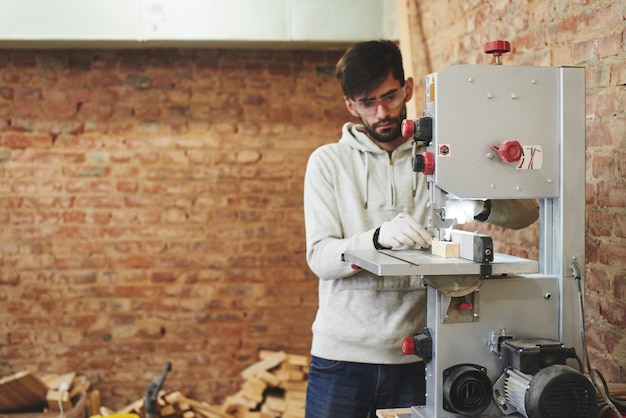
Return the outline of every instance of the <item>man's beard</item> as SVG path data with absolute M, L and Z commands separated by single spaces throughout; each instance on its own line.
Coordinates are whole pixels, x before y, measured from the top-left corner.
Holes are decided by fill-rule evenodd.
M 367 124 L 361 117 L 362 123 L 368 135 L 373 139 L 378 142 L 382 143 L 386 143 L 391 142 L 397 139 L 401 136 L 401 126 L 402 120 L 406 119 L 406 106 L 404 106 L 403 109 L 398 118 L 393 118 L 389 117 L 382 120 L 378 121 L 372 125 Z M 381 132 L 376 131 L 377 126 L 384 123 L 394 123 L 394 127 L 390 129 L 385 130 Z

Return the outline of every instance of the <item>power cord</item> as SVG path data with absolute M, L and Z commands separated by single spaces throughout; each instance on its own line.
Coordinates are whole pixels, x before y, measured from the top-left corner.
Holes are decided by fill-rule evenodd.
M 580 322 L 580 326 L 583 352 L 584 360 L 587 366 L 587 370 L 592 383 L 596 389 L 601 394 L 604 403 L 600 409 L 599 417 L 602 418 L 607 411 L 611 410 L 616 414 L 616 418 L 622 417 L 620 410 L 616 407 L 615 402 L 622 407 L 623 411 L 626 411 L 626 405 L 619 401 L 621 400 L 611 398 L 606 380 L 600 372 L 591 367 L 586 343 L 585 326 L 585 322 L 584 299 L 582 289 L 580 267 L 577 262 L 573 262 L 571 268 L 575 281 L 576 279 L 579 300 Z M 602 389 L 601 391 L 595 379 L 596 374 L 602 382 Z
M 63 418 L 64 416 L 63 399 L 64 393 L 68 392 L 69 389 L 67 383 L 61 383 L 58 388 L 58 404 L 60 413 L 59 414 L 59 418 Z

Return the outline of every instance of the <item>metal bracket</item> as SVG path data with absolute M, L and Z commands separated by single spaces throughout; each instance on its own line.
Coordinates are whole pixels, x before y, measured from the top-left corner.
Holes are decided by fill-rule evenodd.
M 477 322 L 479 319 L 479 291 L 475 289 L 475 291 L 464 296 L 450 296 L 446 294 L 440 293 L 439 294 L 441 298 L 441 322 L 445 324 L 454 323 L 460 323 Z
M 578 269 L 581 279 L 584 279 L 585 267 L 585 259 L 583 255 L 565 255 L 563 262 L 563 277 L 574 277 L 572 266 L 575 262 L 578 266 Z

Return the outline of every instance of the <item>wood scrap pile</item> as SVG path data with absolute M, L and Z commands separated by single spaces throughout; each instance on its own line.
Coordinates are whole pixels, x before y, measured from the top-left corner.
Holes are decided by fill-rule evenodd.
M 168 393 L 161 391 L 157 398 L 157 418 L 304 418 L 304 413 L 309 357 L 279 352 L 262 350 L 259 354 L 260 361 L 251 365 L 242 371 L 241 375 L 244 381 L 239 391 L 235 394 L 226 398 L 222 405 L 213 405 L 188 398 L 178 391 Z M 145 417 L 143 398 L 115 412 L 102 407 L 100 413 L 104 417 L 115 414 L 135 414 L 141 417 Z
M 245 380 L 240 391 L 234 395 L 226 399 L 223 405 L 223 409 L 238 418 L 299 418 L 304 417 L 304 412 L 309 358 L 305 356 L 290 354 L 283 352 L 262 351 L 258 354 L 261 360 L 245 369 L 240 375 Z
M 220 407 L 211 405 L 205 402 L 201 402 L 185 397 L 181 392 L 177 391 L 167 393 L 163 391 L 158 393 L 157 402 L 157 408 L 156 417 L 161 418 L 233 418 L 233 416 L 222 411 Z M 134 415 L 138 417 L 145 417 L 145 410 L 144 399 L 142 398 L 123 408 L 121 410 L 113 411 L 105 407 L 101 407 L 100 414 L 103 418 L 110 415 L 123 415 L 127 417 Z
M 157 413 L 155 418 L 304 418 L 304 413 L 309 357 L 273 351 L 260 351 L 259 356 L 260 360 L 242 371 L 241 376 L 244 381 L 239 391 L 235 394 L 226 398 L 222 405 L 213 405 L 188 398 L 179 391 L 168 392 L 160 391 L 157 398 Z M 120 414 L 135 414 L 137 418 L 145 417 L 144 398 L 140 399 L 115 412 L 101 405 L 98 390 L 91 390 L 87 379 L 72 372 L 60 375 L 50 375 L 40 378 L 28 372 L 22 372 L 0 379 L 0 413 L 39 412 L 64 413 L 65 418 L 105 417 Z M 81 408 L 77 407 L 77 401 L 80 396 Z
M 85 376 L 79 376 L 75 373 L 68 373 L 60 375 L 48 375 L 40 377 L 28 371 L 23 371 L 0 378 L 0 413 L 24 413 L 28 412 L 43 413 L 53 413 L 57 414 L 61 412 L 67 417 L 83 417 L 88 413 L 85 409 L 85 395 L 91 385 Z

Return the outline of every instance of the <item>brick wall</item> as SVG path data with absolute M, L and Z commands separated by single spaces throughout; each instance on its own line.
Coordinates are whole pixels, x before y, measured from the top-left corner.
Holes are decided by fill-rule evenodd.
M 194 49 L 138 50 L 84 50 L 0 51 L 0 362 L 8 362 L 16 371 L 27 367 L 43 373 L 74 371 L 86 373 L 103 395 L 103 404 L 115 408 L 140 398 L 167 359 L 174 364 L 163 389 L 176 388 L 197 399 L 217 402 L 240 387 L 239 371 L 256 360 L 258 348 L 283 349 L 298 353 L 308 353 L 311 323 L 316 307 L 316 281 L 305 264 L 301 193 L 305 161 L 315 146 L 338 139 L 340 124 L 348 117 L 332 72 L 339 52 Z M 480 49 L 486 39 L 507 38 L 514 48 L 504 62 L 537 65 L 583 65 L 587 67 L 587 297 L 588 335 L 593 363 L 612 381 L 626 381 L 625 293 L 626 217 L 626 162 L 624 8 L 620 2 L 479 0 L 411 3 L 413 40 L 425 39 L 426 59 L 415 63 L 418 82 L 428 72 L 454 64 L 487 62 Z M 535 258 L 536 227 L 518 233 L 491 229 L 500 250 Z
M 311 324 L 317 304 L 317 281 L 306 265 L 302 205 L 302 181 L 307 157 L 317 145 L 338 139 L 346 113 L 333 72 L 339 52 L 188 49 L 182 50 L 78 50 L 0 51 L 0 361 L 8 362 L 15 372 L 26 368 L 42 373 L 75 371 L 86 374 L 102 393 L 103 404 L 116 409 L 140 398 L 167 359 L 174 365 L 164 388 L 178 389 L 195 398 L 215 402 L 239 389 L 239 372 L 256 360 L 259 348 L 280 349 L 308 354 Z
M 586 194 L 586 292 L 587 337 L 592 365 L 601 371 L 609 381 L 626 382 L 626 221 L 626 36 L 625 32 L 626 2 L 606 0 L 584 1 L 561 0 L 553 1 L 536 0 L 408 1 L 407 5 L 411 36 L 414 47 L 414 67 L 418 78 L 431 71 L 462 63 L 487 63 L 493 60 L 481 51 L 485 41 L 503 38 L 511 42 L 512 52 L 503 57 L 504 64 L 555 66 L 584 66 L 586 70 Z M 532 243 L 537 241 L 537 229 L 530 228 L 518 233 L 487 227 L 500 251 L 524 254 L 523 245 L 533 248 L 528 256 L 537 256 Z

